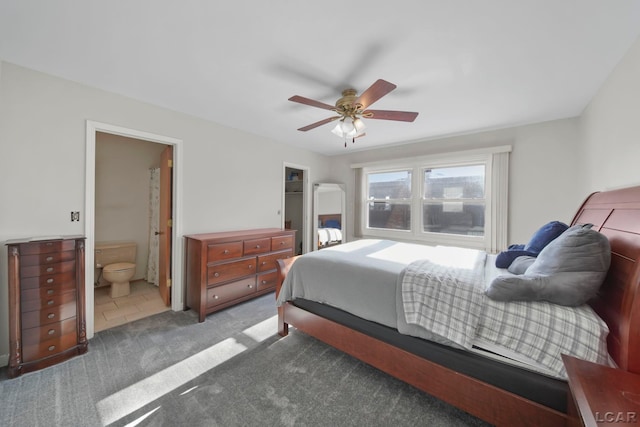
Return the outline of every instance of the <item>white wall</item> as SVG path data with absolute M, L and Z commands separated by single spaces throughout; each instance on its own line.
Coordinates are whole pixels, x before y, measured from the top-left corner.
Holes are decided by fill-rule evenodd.
M 326 157 L 200 119 L 61 79 L 4 62 L 1 66 L 0 85 L 0 146 L 3 154 L 0 158 L 0 193 L 2 204 L 0 211 L 0 243 L 8 239 L 40 235 L 84 234 L 86 119 L 183 140 L 182 229 L 185 234 L 211 231 L 282 226 L 282 219 L 279 213 L 282 209 L 283 163 L 288 162 L 309 167 L 311 182 L 325 180 L 329 162 Z M 7 260 L 6 246 L 0 246 L 0 362 L 8 353 Z M 81 222 L 70 222 L 71 210 L 81 211 Z
M 347 184 L 347 220 L 349 235 L 353 237 L 355 206 L 354 202 L 355 186 L 355 172 L 350 169 L 350 164 L 407 158 L 451 151 L 457 151 L 483 147 L 511 145 L 509 186 L 510 190 L 508 243 L 526 243 L 533 232 L 543 224 L 551 220 L 571 221 L 576 208 L 586 196 L 580 188 L 580 170 L 579 159 L 575 154 L 579 149 L 580 145 L 577 119 L 566 119 L 507 129 L 421 142 L 373 150 L 354 152 L 339 157 L 332 162 L 335 178 Z M 363 139 L 360 144 L 367 144 Z
M 585 167 L 590 171 L 585 182 L 585 192 L 636 185 L 640 185 L 639 161 L 640 157 L 640 39 L 638 39 L 615 69 L 581 116 L 581 127 Z

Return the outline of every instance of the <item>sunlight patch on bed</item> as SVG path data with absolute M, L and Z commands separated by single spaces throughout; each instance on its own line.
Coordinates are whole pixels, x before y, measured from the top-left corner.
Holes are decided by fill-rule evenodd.
M 479 250 L 454 247 L 438 246 L 434 252 L 434 257 L 429 259 L 434 263 L 444 266 L 462 269 L 473 269 L 477 264 L 479 257 L 484 255 L 484 252 Z
M 423 245 L 395 244 L 367 255 L 368 257 L 388 262 L 396 262 L 402 264 L 406 264 L 416 260 L 430 258 L 434 251 L 434 247 Z
M 475 268 L 479 256 L 483 256 L 484 252 L 478 250 L 455 247 L 443 246 L 433 246 L 414 244 L 397 244 L 379 250 L 367 255 L 367 257 L 387 262 L 395 262 L 407 265 L 415 261 L 424 260 L 428 260 L 433 263 L 448 267 L 463 269 L 471 269 Z
M 323 251 L 338 252 L 351 252 L 356 251 L 378 244 L 383 241 L 375 239 L 363 239 L 361 240 L 355 240 L 349 243 L 349 245 L 343 245 L 333 246 L 329 248 L 323 249 Z

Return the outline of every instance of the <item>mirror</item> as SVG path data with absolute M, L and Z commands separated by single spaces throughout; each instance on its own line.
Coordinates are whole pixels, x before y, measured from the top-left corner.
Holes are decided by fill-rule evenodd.
M 346 217 L 345 208 L 346 204 L 345 187 L 343 184 L 330 183 L 315 183 L 313 189 L 313 250 L 322 249 L 340 244 L 344 242 L 346 237 L 345 225 Z

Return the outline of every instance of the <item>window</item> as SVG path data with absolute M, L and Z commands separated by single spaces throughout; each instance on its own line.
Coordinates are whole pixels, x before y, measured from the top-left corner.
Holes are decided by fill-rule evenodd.
M 496 147 L 488 149 L 398 161 L 394 168 L 382 164 L 356 165 L 351 167 L 362 169 L 360 175 L 362 197 L 358 207 L 360 211 L 360 237 L 384 238 L 477 248 L 495 252 L 506 247 L 506 236 L 508 160 L 509 147 Z
M 463 166 L 431 168 L 424 170 L 422 209 L 423 216 L 422 225 L 423 232 L 427 232 L 477 236 L 484 236 L 485 224 L 485 164 Z
M 379 229 L 402 230 L 411 230 L 411 201 L 412 203 L 411 182 L 412 172 L 409 170 L 402 171 L 380 172 L 367 174 L 368 186 L 368 207 L 367 224 L 369 228 Z

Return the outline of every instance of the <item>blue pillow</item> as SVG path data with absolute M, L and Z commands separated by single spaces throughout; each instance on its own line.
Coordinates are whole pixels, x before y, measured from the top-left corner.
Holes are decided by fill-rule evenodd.
M 542 226 L 539 230 L 537 230 L 526 245 L 513 245 L 509 246 L 508 250 L 501 252 L 497 255 L 495 265 L 499 268 L 508 268 L 515 259 L 520 256 L 525 256 L 536 257 L 548 244 L 559 236 L 570 227 L 560 221 L 552 221 Z
M 326 220 L 324 223 L 324 227 L 327 228 L 334 228 L 339 229 L 341 228 L 340 223 L 338 220 Z
M 540 253 L 544 247 L 563 233 L 569 228 L 566 224 L 558 221 L 551 221 L 543 226 L 537 231 L 533 235 L 529 242 L 525 245 L 524 250 L 535 253 Z

